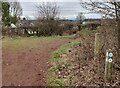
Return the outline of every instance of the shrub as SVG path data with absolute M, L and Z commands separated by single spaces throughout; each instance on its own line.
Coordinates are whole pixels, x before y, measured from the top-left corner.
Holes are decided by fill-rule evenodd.
M 41 24 L 38 26 L 39 35 L 38 33 L 39 37 L 41 35 L 45 36 L 58 35 L 62 35 L 63 31 L 62 27 L 59 26 L 60 22 L 58 21 L 52 20 L 48 20 L 50 21 L 45 21 Z

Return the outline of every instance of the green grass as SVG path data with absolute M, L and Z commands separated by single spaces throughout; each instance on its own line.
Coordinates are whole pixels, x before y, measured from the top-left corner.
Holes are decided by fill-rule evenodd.
M 59 79 L 57 75 L 56 76 L 55 71 L 59 68 L 58 64 L 59 62 L 62 66 L 63 62 L 65 64 L 67 64 L 66 61 L 61 58 L 60 59 L 60 55 L 62 55 L 66 53 L 69 48 L 78 44 L 80 43 L 76 41 L 71 41 L 73 42 L 70 42 L 62 46 L 58 49 L 52 53 L 51 64 L 53 65 L 50 69 L 49 67 L 48 74 L 48 85 L 51 86 L 64 86 L 64 80 L 63 79 Z
M 6 49 L 11 48 L 19 52 L 20 51 L 24 49 L 26 50 L 28 48 L 33 48 L 37 47 L 36 48 L 41 45 L 45 45 L 43 44 L 48 43 L 48 45 L 50 41 L 54 41 L 56 39 L 62 39 L 72 37 L 70 36 L 59 36 L 43 37 L 39 37 L 34 36 L 30 37 L 20 37 L 12 38 L 6 37 L 2 39 L 2 47 Z M 56 76 L 55 71 L 59 66 L 56 65 L 58 61 L 59 62 L 65 62 L 65 60 L 61 60 L 60 55 L 65 54 L 68 49 L 72 46 L 76 45 L 79 43 L 76 41 L 72 41 L 62 46 L 58 49 L 52 53 L 51 62 L 51 63 L 55 63 L 55 65 L 51 68 L 48 70 L 48 85 L 53 86 L 64 86 L 64 80 L 60 79 L 58 79 L 57 74 Z
M 72 46 L 74 46 L 78 44 L 78 42 L 77 41 L 74 41 L 70 42 L 62 46 L 57 50 L 52 53 L 52 60 L 51 58 L 52 62 L 55 62 L 59 60 L 59 56 L 66 53 L 66 50 L 70 48 Z
M 40 37 L 33 36 L 29 37 L 13 37 L 15 38 L 6 37 L 2 39 L 2 45 L 3 49 L 4 47 L 8 48 L 13 47 L 11 48 L 21 49 L 19 48 L 23 48 L 27 47 L 25 48 L 30 47 L 38 47 L 35 45 L 40 44 L 42 44 L 47 43 L 56 39 L 58 39 L 58 37 Z
M 21 37 L 11 38 L 7 37 L 9 38 L 4 38 L 2 41 L 2 47 L 3 49 L 12 50 L 16 52 L 17 53 L 18 51 L 18 53 L 22 51 L 26 51 L 26 52 L 30 49 L 35 48 L 33 49 L 37 48 L 36 49 L 39 47 L 43 47 L 42 46 L 47 43 L 48 44 L 50 42 L 56 40 L 54 39 L 58 39 L 59 38 L 47 37 Z
M 42 43 L 42 45 L 51 42 L 49 41 L 53 41 L 57 39 L 62 39 L 66 38 L 64 37 L 69 38 L 65 36 L 46 36 L 48 37 L 43 36 L 39 37 L 35 36 L 27 37 L 16 37 L 10 38 L 12 37 L 5 37 L 7 36 L 3 37 L 2 42 L 2 47 L 5 48 L 12 48 L 18 51 L 19 50 L 21 50 L 25 48 L 27 49 L 28 48 L 35 48 L 36 46 L 36 49 L 39 44 L 39 47 Z

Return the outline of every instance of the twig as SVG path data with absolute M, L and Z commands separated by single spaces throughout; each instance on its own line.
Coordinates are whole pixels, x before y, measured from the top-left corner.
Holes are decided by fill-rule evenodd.
M 113 87 L 115 87 L 118 83 L 119 85 L 120 81 L 115 82 L 112 86 Z
M 115 68 L 119 69 L 120 71 L 120 66 L 118 66 L 118 65 L 114 63 Z

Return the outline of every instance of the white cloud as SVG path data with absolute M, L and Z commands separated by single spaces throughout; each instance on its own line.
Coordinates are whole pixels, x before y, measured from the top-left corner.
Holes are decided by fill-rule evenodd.
M 89 2 L 91 0 L 18 0 L 20 2 Z M 111 0 L 93 0 L 91 1 L 100 2 L 109 2 L 113 0 Z M 10 0 L 9 1 L 13 2 L 17 0 Z M 116 1 L 120 1 L 120 0 L 114 0 L 114 1 L 118 2 Z M 4 0 L 2 1 L 6 1 L 8 0 Z
M 69 18 L 75 18 L 79 12 L 81 12 L 85 13 L 86 17 L 88 18 L 92 17 L 96 17 L 96 18 L 101 16 L 99 15 L 94 15 L 96 16 L 92 15 L 88 15 L 86 10 L 82 8 L 78 2 L 59 2 L 57 3 L 60 8 L 60 15 L 58 15 L 62 18 L 66 17 Z M 38 2 L 21 2 L 21 5 L 23 9 L 23 16 L 27 16 L 25 17 L 33 16 L 29 18 L 32 18 L 37 17 L 38 16 L 37 12 L 37 8 L 34 6 L 37 5 Z
M 79 2 L 81 0 L 17 0 L 20 2 Z M 11 2 L 17 1 L 15 0 L 8 0 Z

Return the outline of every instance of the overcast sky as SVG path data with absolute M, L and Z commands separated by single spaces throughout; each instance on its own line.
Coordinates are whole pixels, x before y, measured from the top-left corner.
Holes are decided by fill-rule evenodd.
M 79 12 L 84 12 L 85 13 L 89 11 L 87 11 L 80 6 L 80 4 L 79 0 L 59 0 L 57 1 L 56 2 L 60 9 L 60 17 L 63 18 L 75 18 Z M 38 3 L 45 1 L 51 1 L 51 0 L 34 0 L 34 3 L 33 0 L 23 0 L 25 1 L 21 0 L 17 0 L 21 2 L 20 3 L 23 9 L 23 16 L 28 17 L 31 19 L 33 19 L 37 17 L 37 10 L 36 5 L 38 5 Z M 99 14 L 85 14 L 85 17 L 88 18 L 99 18 L 102 16 Z M 55 1 L 55 0 L 54 1 L 52 0 L 54 3 Z

